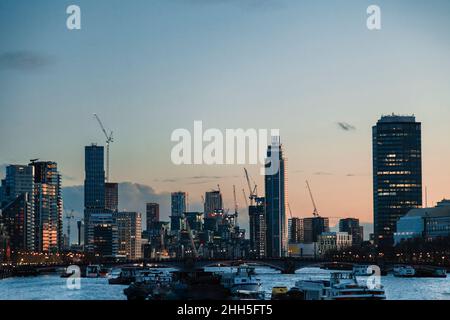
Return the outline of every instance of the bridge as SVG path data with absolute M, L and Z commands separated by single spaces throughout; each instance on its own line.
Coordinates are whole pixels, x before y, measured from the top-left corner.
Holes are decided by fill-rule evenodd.
M 234 260 L 224 259 L 189 259 L 182 259 L 153 260 L 143 260 L 142 263 L 147 266 L 156 267 L 166 267 L 175 268 L 181 270 L 190 270 L 198 268 L 215 267 L 219 266 L 226 267 L 237 266 L 245 264 L 256 266 L 269 267 L 280 271 L 285 274 L 294 274 L 296 270 L 309 267 L 325 267 L 329 268 L 333 267 L 352 270 L 353 263 L 326 261 L 328 260 L 291 258 L 275 258 L 253 259 L 238 259 Z

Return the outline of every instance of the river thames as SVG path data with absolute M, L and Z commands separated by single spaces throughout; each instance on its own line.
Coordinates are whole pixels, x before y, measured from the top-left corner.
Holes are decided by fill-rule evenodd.
M 80 289 L 68 289 L 65 278 L 60 278 L 58 274 L 33 277 L 11 278 L 0 280 L 0 300 L 122 300 L 126 299 L 123 290 L 128 286 L 114 285 L 109 285 L 107 278 L 81 278 Z M 398 278 L 391 275 L 381 276 L 381 283 L 384 287 L 388 300 L 450 300 L 450 278 Z M 296 274 L 288 275 L 281 274 L 277 271 L 267 268 L 256 268 L 257 276 L 261 281 L 268 299 L 273 286 L 286 286 L 290 288 L 294 286 L 296 281 L 303 279 L 316 278 L 326 278 L 330 271 L 313 268 L 300 269 Z M 211 271 L 223 271 L 227 268 L 206 268 Z

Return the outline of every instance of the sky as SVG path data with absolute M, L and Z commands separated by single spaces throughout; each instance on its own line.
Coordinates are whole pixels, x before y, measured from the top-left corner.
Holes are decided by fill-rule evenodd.
M 108 129 L 114 131 L 114 142 L 111 147 L 111 179 L 147 192 L 126 206 L 144 208 L 145 196 L 166 199 L 171 191 L 188 191 L 192 208 L 199 209 L 202 194 L 220 184 L 227 208 L 233 208 L 232 186 L 236 184 L 239 206 L 245 207 L 242 189 L 247 189 L 242 165 L 174 165 L 171 161 L 171 133 L 180 127 L 193 131 L 193 121 L 202 120 L 204 128 L 233 129 L 238 128 L 279 129 L 287 158 L 288 201 L 295 217 L 311 216 L 313 209 L 304 182 L 309 179 L 320 214 L 331 217 L 356 217 L 369 224 L 372 220 L 371 128 L 382 114 L 415 114 L 423 129 L 423 184 L 428 187 L 428 204 L 432 205 L 445 197 L 450 198 L 450 146 L 448 142 L 450 111 L 450 19 L 450 2 L 443 0 L 350 1 L 238 0 L 95 0 L 49 1 L 1 0 L 0 8 L 0 169 L 10 163 L 26 163 L 33 158 L 57 161 L 67 192 L 78 190 L 84 179 L 84 146 L 94 142 L 103 144 L 105 139 L 92 114 L 97 112 Z M 376 4 L 381 8 L 382 30 L 371 31 L 366 28 L 367 6 Z M 81 7 L 81 30 L 68 30 L 66 9 L 71 3 Z M 258 165 L 246 165 L 260 192 L 264 189 Z M 168 216 L 168 205 L 162 214 Z

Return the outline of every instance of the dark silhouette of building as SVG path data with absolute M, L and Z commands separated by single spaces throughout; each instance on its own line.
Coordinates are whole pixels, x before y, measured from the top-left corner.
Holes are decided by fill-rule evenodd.
M 223 210 L 223 202 L 222 195 L 220 191 L 221 190 L 214 190 L 205 193 L 204 214 L 206 219 L 212 215 L 215 215 L 217 211 Z
M 300 243 L 304 241 L 304 237 L 303 230 L 304 232 L 303 225 L 303 220 L 299 218 L 295 217 L 294 217 L 290 219 L 289 220 L 288 226 L 289 234 L 289 242 L 292 243 Z
M 405 215 L 409 210 L 421 207 L 422 203 L 422 172 L 421 149 L 421 123 L 417 122 L 414 116 L 405 116 L 391 115 L 382 117 L 373 128 L 373 184 L 374 206 L 374 225 L 375 241 L 380 247 L 393 245 L 393 235 L 396 230 L 396 224 L 399 218 Z
M 160 208 L 158 203 L 147 203 L 146 206 L 146 227 L 147 231 L 157 230 L 159 219 L 160 221 Z
M 316 216 L 316 217 L 303 218 L 303 237 L 304 235 L 303 243 L 313 243 L 317 242 L 319 237 L 322 233 L 330 231 L 329 226 L 329 219 L 325 217 Z
M 108 182 L 109 183 L 105 183 L 105 209 L 110 212 L 117 212 L 118 210 L 118 201 L 119 203 L 118 196 L 118 183 L 114 183 Z
M 266 255 L 266 246 L 267 242 L 266 237 L 266 224 L 265 199 L 263 198 L 256 198 L 256 205 L 249 205 L 249 221 L 250 235 L 249 233 L 250 241 L 250 254 L 255 258 L 264 258 Z
M 283 257 L 287 256 L 288 250 L 288 246 L 286 219 L 285 213 L 286 209 L 285 174 L 285 161 L 283 157 L 283 150 L 279 137 L 273 137 L 272 144 L 268 146 L 267 157 L 269 160 L 266 166 L 265 183 L 266 217 L 266 222 L 267 232 L 266 239 L 267 243 L 266 250 L 267 257 Z M 273 172 L 274 168 L 278 168 L 277 172 Z
M 356 246 L 360 246 L 363 241 L 363 228 L 364 227 L 360 226 L 359 219 L 355 218 L 347 218 L 343 219 L 339 219 L 339 232 L 345 232 L 351 235 L 352 237 L 352 245 Z
M 186 204 L 187 202 L 187 194 L 184 192 L 178 191 L 180 192 L 173 192 L 171 195 L 171 230 L 174 231 L 180 231 L 182 227 L 182 216 L 187 210 Z

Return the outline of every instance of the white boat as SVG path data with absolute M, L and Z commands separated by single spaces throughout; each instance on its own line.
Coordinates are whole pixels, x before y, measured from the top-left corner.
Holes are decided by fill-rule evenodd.
M 416 273 L 414 268 L 411 266 L 395 266 L 393 270 L 393 272 L 394 276 L 399 277 L 414 277 Z
M 89 278 L 96 278 L 100 276 L 101 265 L 88 265 L 86 268 L 86 277 Z
M 353 273 L 345 273 L 332 273 L 329 280 L 302 280 L 296 282 L 295 289 L 303 292 L 304 300 L 385 300 L 386 298 L 384 290 L 382 286 L 371 288 L 364 284 L 358 283 Z
M 236 272 L 226 273 L 222 274 L 221 281 L 222 285 L 226 288 L 230 289 L 232 295 L 238 291 L 246 291 L 257 292 L 261 291 L 261 280 L 255 277 L 255 268 L 247 265 L 242 265 L 238 267 Z

